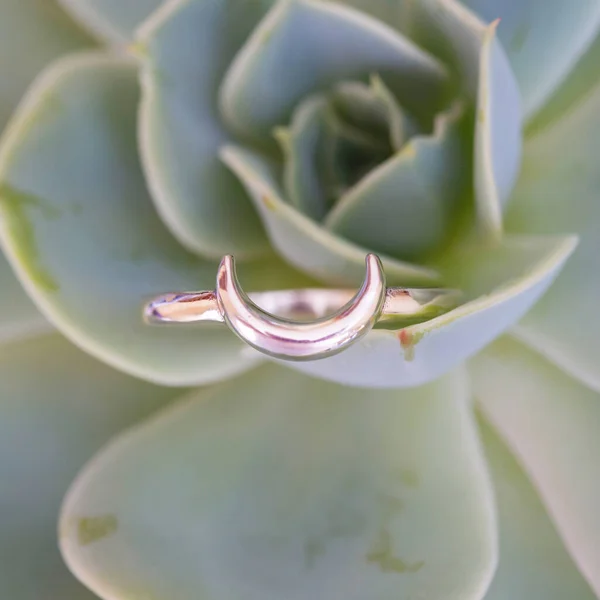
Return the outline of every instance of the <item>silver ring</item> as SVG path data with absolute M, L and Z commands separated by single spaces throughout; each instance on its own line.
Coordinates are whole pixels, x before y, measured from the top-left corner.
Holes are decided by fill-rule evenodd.
M 369 253 L 366 257 L 366 276 L 358 292 L 345 289 L 306 289 L 258 292 L 247 295 L 241 288 L 237 278 L 234 257 L 229 255 L 223 258 L 217 272 L 216 289 L 212 291 L 168 293 L 155 298 L 144 306 L 144 316 L 147 323 L 188 323 L 202 321 L 226 323 L 237 336 L 252 347 L 265 354 L 282 359 L 300 361 L 324 358 L 340 352 L 365 335 L 377 324 L 385 326 L 409 318 L 425 320 L 454 308 L 461 294 L 453 290 L 432 289 L 386 288 L 383 267 L 379 257 Z

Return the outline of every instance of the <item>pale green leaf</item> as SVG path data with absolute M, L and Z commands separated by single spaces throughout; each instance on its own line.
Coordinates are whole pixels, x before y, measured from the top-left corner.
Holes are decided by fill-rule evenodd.
M 356 9 L 367 14 L 410 37 L 413 13 L 415 1 L 413 0 L 333 0 L 342 4 Z
M 342 353 L 322 360 L 303 363 L 287 363 L 292 367 L 312 375 L 350 385 L 374 387 L 403 387 L 419 385 L 432 380 L 455 367 L 480 350 L 520 319 L 549 287 L 577 243 L 573 238 L 526 238 L 506 237 L 500 246 L 488 248 L 477 246 L 453 256 L 451 262 L 459 268 L 459 272 L 447 272 L 447 280 L 465 292 L 466 302 L 455 309 L 429 320 L 394 331 L 373 331 Z
M 585 100 L 587 96 L 599 82 L 597 66 L 600 60 L 600 31 L 593 42 L 570 71 L 556 91 L 548 98 L 543 107 L 527 122 L 525 131 L 526 135 L 533 135 L 560 118 L 575 107 L 579 103 Z
M 457 75 L 459 93 L 465 94 L 477 107 L 474 164 L 474 180 L 479 228 L 484 234 L 492 238 L 498 238 L 501 228 L 501 205 L 509 196 L 519 169 L 521 145 L 521 112 L 519 90 L 504 50 L 494 39 L 495 23 L 488 27 L 466 8 L 455 0 L 423 0 L 413 4 L 411 11 L 411 32 L 422 44 L 444 57 L 453 65 Z
M 481 431 L 495 490 L 495 498 L 499 515 L 500 560 L 492 584 L 485 596 L 485 600 L 595 600 L 595 596 L 574 565 L 528 477 L 488 424 L 482 422 Z
M 548 294 L 525 318 L 518 326 L 518 335 L 544 355 L 587 384 L 600 391 L 600 320 L 597 315 L 600 302 L 600 278 L 598 274 L 600 251 L 600 170 L 598 166 L 598 155 L 600 151 L 600 86 L 596 87 L 576 108 L 554 123 L 526 141 L 522 172 L 507 214 L 507 228 L 516 231 L 542 233 L 570 232 L 579 234 L 581 240 L 577 250 Z
M 359 90 L 373 102 L 378 101 L 367 87 L 352 86 L 353 98 L 349 97 L 348 83 L 334 87 L 330 94 L 322 93 L 309 96 L 299 103 L 293 113 L 290 127 L 278 127 L 274 133 L 281 146 L 284 156 L 283 183 L 287 200 L 305 215 L 318 221 L 322 220 L 342 193 L 361 177 L 361 173 L 367 172 L 389 155 L 392 150 L 388 138 L 389 126 L 383 113 L 384 107 L 379 106 L 380 114 L 373 115 L 373 105 L 367 106 L 363 103 L 360 118 L 358 118 L 356 95 Z M 350 107 L 349 99 L 354 101 Z
M 34 336 L 51 329 L 50 325 L 35 307 L 32 301 L 28 298 L 21 285 L 16 278 L 9 264 L 0 251 L 0 344 L 23 338 Z
M 139 123 L 140 149 L 146 176 L 152 195 L 163 221 L 184 246 L 205 256 L 218 258 L 227 253 L 235 253 L 237 257 L 258 255 L 268 250 L 268 243 L 259 219 L 240 184 L 219 160 L 218 149 L 229 139 L 217 110 L 217 90 L 226 69 L 236 52 L 269 5 L 267 1 L 228 0 L 224 1 L 186 0 L 168 4 L 144 24 L 137 34 L 136 50 L 142 61 L 142 98 Z
M 395 29 L 410 38 L 414 22 L 415 4 L 415 0 L 333 0 L 333 1 L 363 12 Z M 420 4 L 424 0 L 419 0 Z
M 94 54 L 66 58 L 41 76 L 10 127 L 0 151 L 0 231 L 3 245 L 21 280 L 44 313 L 70 338 L 94 355 L 119 368 L 149 380 L 178 385 L 187 385 L 225 377 L 254 365 L 258 358 L 244 354 L 245 346 L 225 328 L 207 322 L 205 327 L 151 327 L 142 321 L 142 305 L 153 296 L 176 290 L 214 289 L 217 263 L 205 262 L 185 252 L 170 235 L 154 211 L 138 161 L 135 134 L 135 120 L 138 98 L 135 66 L 121 58 Z M 306 281 L 288 266 L 274 260 L 244 265 L 245 289 L 274 288 L 301 285 Z
M 498 35 L 506 51 L 521 91 L 526 118 L 531 118 L 548 100 L 551 95 L 562 83 L 598 34 L 600 25 L 600 4 L 595 0 L 521 0 L 510 2 L 503 0 L 461 0 L 464 4 L 476 11 L 487 21 L 501 19 Z
M 272 365 L 206 391 L 195 392 L 188 400 L 135 429 L 107 447 L 86 468 L 67 496 L 60 523 L 61 549 L 71 569 L 101 597 L 113 600 L 136 598 L 176 598 L 180 600 L 329 600 L 333 598 L 385 600 L 425 597 L 429 600 L 479 600 L 490 582 L 496 562 L 496 524 L 491 490 L 470 410 L 463 373 L 457 373 L 428 386 L 409 391 L 375 392 L 330 385 Z M 82 535 L 82 524 L 109 521 L 115 525 L 108 530 L 98 527 L 96 536 Z
M 48 62 L 61 55 L 91 45 L 92 41 L 71 21 L 55 3 L 48 0 L 2 0 L 0 7 L 0 130 L 2 130 L 31 81 Z
M 433 110 L 439 107 L 444 95 L 446 79 L 444 67 L 406 38 L 383 23 L 373 19 L 367 15 L 338 4 L 313 0 L 280 0 L 263 20 L 240 50 L 227 73 L 221 88 L 221 109 L 226 122 L 236 131 L 261 139 L 269 135 L 273 127 L 285 124 L 298 101 L 307 94 L 321 90 L 336 81 L 352 78 L 365 78 L 376 71 L 398 96 L 403 106 L 415 114 L 430 118 Z
M 161 5 L 165 0 L 57 0 L 63 7 L 67 11 L 84 27 L 100 39 L 110 43 L 122 44 L 129 41 L 136 26 Z
M 480 57 L 476 112 L 474 170 L 474 183 L 478 226 L 482 233 L 492 237 L 499 237 L 502 232 L 502 205 L 508 198 L 513 188 L 518 172 L 521 156 L 521 112 L 519 94 L 510 68 L 495 38 L 497 23 L 493 23 L 485 32 Z
M 416 136 L 406 143 L 398 153 L 371 171 L 342 196 L 327 216 L 324 223 L 327 229 L 362 246 L 402 259 L 417 259 L 439 248 L 448 238 L 464 189 L 465 179 L 462 173 L 469 172 L 465 150 L 461 137 L 461 117 L 463 113 L 459 106 L 455 106 L 449 112 L 438 115 L 432 135 Z
M 7 600 L 91 600 L 96 597 L 85 589 L 67 570 L 58 552 L 56 529 L 61 501 L 75 475 L 97 450 L 120 430 L 133 424 L 170 400 L 175 391 L 144 383 L 110 369 L 88 357 L 56 334 L 0 347 L 0 511 L 0 596 Z
M 276 175 L 270 163 L 258 154 L 233 145 L 223 149 L 222 158 L 244 184 L 264 222 L 271 241 L 281 255 L 298 268 L 331 285 L 358 284 L 364 278 L 364 260 L 368 251 L 336 236 L 283 201 L 277 183 Z M 428 285 L 440 280 L 435 270 L 401 262 L 381 255 L 389 283 L 408 285 Z
M 300 102 L 294 111 L 289 127 L 281 127 L 274 132 L 284 154 L 283 185 L 285 192 L 282 196 L 283 200 L 288 202 L 304 215 L 319 222 L 329 209 L 329 198 L 327 184 L 323 172 L 326 161 L 325 150 L 329 140 L 327 124 L 327 115 L 330 111 L 328 102 L 324 95 L 319 94 L 310 96 Z
M 400 105 L 394 95 L 379 76 L 375 75 L 370 78 L 369 85 L 357 81 L 343 82 L 334 86 L 332 93 L 337 109 L 342 111 L 343 115 L 357 126 L 368 131 L 377 131 L 380 136 L 387 136 L 392 149 L 398 151 L 411 137 L 419 132 L 418 126 Z
M 510 338 L 503 338 L 476 357 L 472 363 L 473 393 L 479 401 L 486 416 L 502 435 L 519 459 L 537 489 L 565 544 L 578 567 L 596 593 L 600 595 L 600 511 L 600 435 L 600 398 L 597 392 L 587 388 L 559 370 L 536 353 Z

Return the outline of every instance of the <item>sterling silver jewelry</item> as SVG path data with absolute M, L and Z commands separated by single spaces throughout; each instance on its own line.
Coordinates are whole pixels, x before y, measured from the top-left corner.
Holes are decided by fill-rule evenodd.
M 254 348 L 270 356 L 297 361 L 321 359 L 340 352 L 369 332 L 376 323 L 392 322 L 400 317 L 425 315 L 430 307 L 438 309 L 438 314 L 457 305 L 458 292 L 452 290 L 426 289 L 386 288 L 384 271 L 380 259 L 374 254 L 367 254 L 366 259 L 366 276 L 359 292 L 343 289 L 309 289 L 257 292 L 247 295 L 241 288 L 236 275 L 234 257 L 229 255 L 223 258 L 217 272 L 215 291 L 169 293 L 153 299 L 144 308 L 144 317 L 148 323 L 188 323 L 202 321 L 225 322 L 237 336 Z

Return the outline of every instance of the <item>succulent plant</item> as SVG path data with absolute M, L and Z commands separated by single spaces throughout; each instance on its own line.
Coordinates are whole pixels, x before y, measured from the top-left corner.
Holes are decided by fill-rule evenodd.
M 596 201 L 600 100 L 597 72 L 600 2 L 591 0 L 368 0 L 0 0 L 0 35 L 0 264 L 0 595 L 15 600 L 103 598 L 107 600 L 418 600 L 589 600 L 600 596 L 600 277 L 600 202 Z M 169 290 L 212 289 L 220 256 L 235 254 L 245 290 L 354 286 L 361 281 L 367 252 L 380 255 L 389 285 L 460 289 L 458 307 L 427 306 L 416 316 L 379 327 L 338 355 L 309 362 L 273 360 L 246 346 L 224 326 L 151 327 L 143 322 L 141 308 L 146 299 Z

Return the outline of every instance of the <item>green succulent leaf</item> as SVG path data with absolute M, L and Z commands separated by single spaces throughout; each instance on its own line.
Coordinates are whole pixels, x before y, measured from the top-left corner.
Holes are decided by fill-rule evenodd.
M 1 76 L 0 95 L 0 133 L 32 80 L 49 61 L 66 53 L 87 47 L 92 45 L 92 40 L 77 28 L 75 24 L 54 3 L 47 0 L 3 0 L 0 21 L 0 72 Z
M 327 213 L 331 204 L 331 185 L 326 168 L 333 163 L 333 153 L 334 141 L 330 124 L 331 108 L 325 95 L 313 95 L 299 103 L 293 114 L 290 126 L 278 128 L 274 132 L 284 154 L 283 184 L 285 192 L 282 197 L 303 214 L 316 221 L 320 221 Z
M 286 199 L 304 214 L 320 222 L 347 189 L 392 153 L 395 143 L 402 146 L 404 134 L 410 125 L 395 101 L 379 78 L 373 78 L 372 87 L 356 82 L 343 82 L 335 86 L 330 92 L 311 95 L 299 103 L 293 113 L 290 127 L 277 127 L 275 134 L 284 154 L 283 180 Z
M 485 596 L 485 600 L 525 599 L 530 600 L 596 600 L 595 596 L 575 566 L 528 477 L 490 426 L 482 421 L 481 430 L 488 464 L 492 477 L 499 517 L 500 559 L 492 584 Z
M 361 129 L 378 131 L 379 135 L 388 137 L 392 149 L 398 151 L 414 135 L 419 134 L 419 129 L 415 121 L 400 105 L 395 96 L 378 75 L 372 75 L 368 85 L 357 81 L 343 82 L 334 86 L 333 91 L 334 100 L 338 109 L 342 111 L 343 115 Z
M 370 387 L 403 387 L 419 385 L 437 378 L 480 350 L 521 318 L 549 287 L 576 245 L 575 238 L 505 237 L 500 245 L 491 247 L 473 246 L 456 253 L 449 262 L 461 268 L 442 270 L 447 279 L 464 291 L 467 301 L 455 309 L 429 320 L 394 331 L 373 331 L 340 354 L 322 360 L 303 363 L 287 363 L 292 367 L 308 374 L 345 384 Z
M 165 0 L 58 0 L 65 10 L 69 12 L 82 26 L 102 40 L 112 44 L 121 44 L 130 40 L 133 32 L 137 25 L 161 5 Z
M 420 49 L 409 40 L 383 23 L 336 3 L 307 0 L 280 0 L 257 27 L 237 55 L 223 81 L 221 91 L 221 110 L 226 123 L 235 131 L 261 141 L 267 138 L 274 127 L 286 123 L 295 105 L 305 96 L 343 79 L 365 78 L 376 71 L 397 95 L 403 106 L 416 115 L 430 115 L 444 100 L 446 84 L 446 73 L 442 64 Z
M 526 135 L 535 136 L 539 131 L 555 122 L 587 98 L 588 94 L 592 91 L 598 82 L 597 73 L 597 66 L 600 59 L 600 31 L 589 47 L 569 72 L 557 90 L 549 97 L 545 103 L 526 124 Z
M 598 464 L 600 453 L 600 399 L 598 394 L 559 370 L 540 355 L 512 339 L 503 338 L 479 354 L 471 363 L 473 391 L 489 421 L 494 425 L 518 457 L 537 489 L 574 561 L 596 594 L 600 594 L 600 548 L 597 543 L 600 538 L 600 482 Z
M 489 26 L 457 0 L 421 0 L 417 2 L 407 0 L 410 5 L 409 14 L 404 27 L 408 29 L 411 37 L 422 47 L 426 48 L 450 68 L 455 89 L 465 94 L 473 101 L 477 98 L 481 68 L 481 54 L 487 31 Z M 498 50 L 507 61 L 503 50 L 500 46 Z
M 0 345 L 4 343 L 22 338 L 34 336 L 52 328 L 39 312 L 24 291 L 4 256 L 0 252 Z
M 408 391 L 367 391 L 329 384 L 271 365 L 209 390 L 194 392 L 186 401 L 126 434 L 99 454 L 77 480 L 66 498 L 60 524 L 62 553 L 73 571 L 101 597 L 122 600 L 134 597 L 270 600 L 325 600 L 333 598 L 388 600 L 404 597 L 474 600 L 481 598 L 490 581 L 496 562 L 495 512 L 489 483 L 468 402 L 468 389 L 460 372 L 427 386 Z M 116 526 L 91 540 L 81 536 L 81 522 L 110 517 Z
M 140 150 L 146 176 L 152 195 L 163 221 L 184 246 L 207 257 L 218 258 L 227 253 L 235 253 L 237 257 L 255 256 L 268 250 L 268 243 L 259 219 L 240 184 L 219 160 L 218 150 L 229 138 L 221 123 L 217 105 L 217 89 L 226 68 L 253 27 L 265 12 L 270 2 L 262 1 L 228 0 L 224 1 L 188 0 L 182 2 L 170 3 L 150 18 L 138 31 L 136 49 L 142 60 L 142 97 L 139 120 Z
M 600 391 L 600 321 L 597 316 L 600 302 L 600 279 L 598 275 L 598 261 L 600 254 L 600 236 L 598 230 L 600 219 L 600 172 L 598 168 L 598 154 L 600 147 L 600 86 L 596 85 L 592 92 L 564 117 L 528 139 L 525 146 L 522 174 L 517 186 L 507 214 L 507 227 L 515 231 L 550 233 L 569 231 L 579 234 L 581 240 L 578 248 L 549 292 L 527 315 L 517 328 L 518 335 L 548 358 L 588 385 Z
M 480 58 L 480 65 L 476 113 L 474 168 L 474 183 L 478 221 L 481 231 L 493 237 L 500 237 L 502 230 L 502 205 L 508 198 L 513 188 L 517 176 L 521 158 L 521 143 L 519 95 L 509 66 L 495 38 L 496 23 L 488 27 L 484 35 Z
M 412 36 L 423 45 L 439 56 L 443 57 L 453 66 L 457 88 L 478 107 L 474 160 L 474 181 L 479 227 L 486 236 L 498 239 L 501 232 L 501 205 L 507 200 L 519 171 L 521 146 L 521 110 L 519 90 L 504 50 L 494 39 L 495 24 L 487 26 L 461 4 L 454 0 L 423 0 L 411 3 L 409 23 Z
M 331 285 L 351 285 L 360 283 L 364 277 L 364 258 L 368 251 L 336 236 L 295 209 L 282 199 L 282 194 L 277 183 L 276 168 L 260 154 L 235 146 L 227 146 L 221 153 L 224 163 L 238 176 L 245 186 L 264 222 L 271 241 L 280 254 L 296 267 Z M 417 266 L 381 256 L 389 283 L 408 285 L 426 285 L 439 282 L 439 274 L 433 269 Z
M 0 478 L 4 484 L 0 487 L 0 505 L 3 515 L 0 521 L 0 596 L 13 600 L 91 600 L 95 597 L 70 574 L 60 557 L 56 540 L 56 521 L 63 495 L 78 471 L 90 457 L 118 431 L 133 424 L 170 400 L 175 392 L 167 388 L 159 388 L 119 373 L 91 359 L 56 334 L 2 346 L 0 352 Z
M 463 109 L 458 105 L 436 117 L 433 134 L 415 136 L 396 154 L 372 170 L 354 186 L 339 198 L 338 202 L 323 221 L 327 229 L 360 245 L 391 256 L 407 259 L 417 259 L 439 248 L 446 240 L 453 220 L 460 214 L 459 205 L 465 191 L 465 179 L 463 174 L 469 172 L 461 132 Z
M 408 36 L 410 33 L 410 27 L 412 23 L 412 17 L 414 0 L 334 0 L 344 5 L 358 10 L 379 20 Z
M 488 21 L 501 19 L 501 25 L 498 30 L 499 37 L 506 51 L 520 88 L 523 101 L 523 110 L 526 119 L 531 118 L 548 100 L 551 95 L 560 86 L 599 32 L 600 24 L 600 6 L 596 0 L 576 0 L 566 3 L 561 0 L 520 0 L 516 2 L 507 2 L 503 0 L 461 0 Z
M 591 600 L 600 594 L 600 408 L 599 233 L 598 175 L 600 10 L 599 1 L 500 0 L 0 0 L 0 133 L 39 68 L 63 54 L 96 45 L 77 23 L 115 51 L 77 54 L 53 63 L 31 87 L 0 142 L 0 412 L 0 508 L 12 517 L 0 523 L 0 596 L 12 599 L 111 600 L 398 600 Z M 364 256 L 372 250 L 381 254 L 389 285 L 456 289 L 447 305 L 438 296 L 406 319 L 385 321 L 345 351 L 328 359 L 299 363 L 267 359 L 218 324 L 152 327 L 143 322 L 142 307 L 151 297 L 170 291 L 214 288 L 218 257 L 235 253 L 245 291 L 316 286 L 313 277 L 332 287 L 357 285 L 364 278 Z M 167 387 L 210 384 L 142 423 L 155 410 L 183 392 Z M 119 373 L 83 354 L 52 330 L 53 325 L 85 351 L 128 374 Z M 522 157 L 521 120 L 528 126 L 523 169 L 514 192 Z M 56 518 L 60 511 L 60 547 L 70 575 L 56 547 Z M 473 402 L 481 412 L 480 427 L 474 422 Z
M 152 381 L 183 385 L 223 378 L 256 364 L 257 358 L 225 328 L 207 323 L 205 327 L 164 328 L 150 327 L 143 322 L 140 308 L 150 297 L 172 290 L 213 289 L 217 264 L 200 260 L 182 249 L 161 223 L 149 198 L 137 156 L 135 130 L 138 95 L 135 65 L 123 58 L 93 54 L 68 58 L 48 70 L 37 82 L 11 126 L 0 152 L 0 205 L 2 241 L 15 269 L 29 292 L 53 323 L 87 351 L 119 368 Z M 246 290 L 303 286 L 308 280 L 277 259 L 243 265 Z

